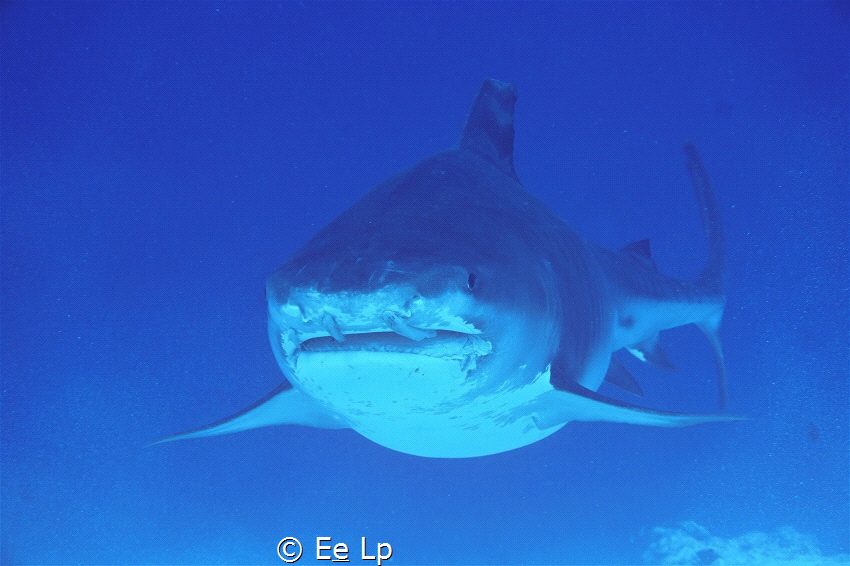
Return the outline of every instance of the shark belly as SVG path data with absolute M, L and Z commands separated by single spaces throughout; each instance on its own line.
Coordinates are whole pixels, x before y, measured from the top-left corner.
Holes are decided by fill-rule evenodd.
M 292 377 L 301 390 L 333 414 L 340 415 L 349 427 L 378 444 L 404 453 L 429 457 L 473 457 L 503 452 L 533 443 L 557 431 L 561 426 L 540 430 L 529 412 L 517 412 L 516 408 L 527 405 L 552 389 L 547 371 L 539 373 L 524 386 L 488 389 L 477 380 L 487 376 L 473 375 L 458 360 L 400 352 L 365 352 L 312 353 L 299 354 L 297 375 Z

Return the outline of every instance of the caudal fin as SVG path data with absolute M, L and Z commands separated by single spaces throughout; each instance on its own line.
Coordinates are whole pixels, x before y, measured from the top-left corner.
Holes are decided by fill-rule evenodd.
M 725 255 L 725 241 L 721 217 L 709 179 L 698 152 L 694 145 L 689 143 L 684 146 L 687 167 L 690 174 L 699 206 L 708 245 L 708 259 L 698 282 L 707 291 L 718 294 L 723 294 L 723 286 Z
M 689 143 L 684 148 L 687 166 L 694 188 L 702 219 L 708 246 L 708 259 L 697 284 L 707 292 L 720 296 L 724 294 L 723 289 L 725 254 L 725 241 L 721 217 L 709 179 L 698 152 L 694 145 Z M 718 372 L 719 404 L 723 409 L 726 404 L 726 374 L 724 358 L 719 337 L 719 328 L 723 310 L 710 320 L 701 321 L 698 325 L 711 343 Z

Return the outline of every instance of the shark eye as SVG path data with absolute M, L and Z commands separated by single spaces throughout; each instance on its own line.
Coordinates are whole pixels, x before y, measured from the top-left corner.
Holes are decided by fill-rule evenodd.
M 477 278 L 475 273 L 470 272 L 468 276 L 467 282 L 467 286 L 469 290 L 473 290 L 475 287 Z

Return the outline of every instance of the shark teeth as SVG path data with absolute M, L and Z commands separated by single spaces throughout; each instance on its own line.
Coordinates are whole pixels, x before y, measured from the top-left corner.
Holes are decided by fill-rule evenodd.
M 432 349 L 432 345 L 425 347 L 424 343 L 440 336 L 441 342 L 448 334 L 464 341 L 462 348 L 466 353 L 477 356 L 489 354 L 492 346 L 478 335 L 480 331 L 467 322 L 461 325 L 454 321 L 436 320 L 429 323 L 393 308 L 377 309 L 371 313 L 358 313 L 354 316 L 347 312 L 328 309 L 317 309 L 312 313 L 304 311 L 301 307 L 287 303 L 278 309 L 279 315 L 271 321 L 278 327 L 281 350 L 287 358 L 293 358 L 303 349 L 305 342 L 311 342 L 309 349 L 314 350 L 317 344 L 324 344 L 323 348 L 330 350 L 354 350 L 364 347 L 363 335 L 384 336 L 368 347 L 380 349 L 379 343 L 389 341 L 395 351 L 410 347 L 410 353 L 420 352 L 424 349 Z M 412 319 L 432 327 L 426 328 L 412 324 Z M 433 325 L 449 322 L 435 329 Z
M 383 313 L 383 319 L 389 327 L 395 333 L 413 340 L 418 341 L 428 338 L 433 338 L 437 333 L 433 330 L 427 330 L 418 328 L 411 326 L 404 321 L 399 314 L 388 310 Z
M 301 340 L 293 328 L 287 328 L 280 333 L 280 345 L 286 356 L 292 356 L 301 343 Z
M 322 326 L 335 341 L 340 342 L 345 341 L 345 337 L 341 330 L 339 325 L 334 317 L 329 314 L 325 314 L 322 319 Z
M 403 353 L 455 360 L 466 370 L 474 367 L 478 359 L 492 352 L 492 345 L 478 336 L 471 336 L 456 332 L 440 330 L 434 332 L 436 336 L 418 341 L 413 341 L 406 337 L 393 332 L 387 331 L 346 335 L 346 341 L 341 343 L 328 336 L 312 338 L 304 341 L 299 348 L 299 353 L 314 353 L 327 352 L 331 353 L 354 352 Z

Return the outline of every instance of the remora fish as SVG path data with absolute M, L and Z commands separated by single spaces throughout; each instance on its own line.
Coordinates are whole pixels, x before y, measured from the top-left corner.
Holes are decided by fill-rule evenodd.
M 380 184 L 328 225 L 267 280 L 270 344 L 287 381 L 264 399 L 233 417 L 165 440 L 203 437 L 280 424 L 352 429 L 383 446 L 406 453 L 432 457 L 468 457 L 498 453 L 530 444 L 552 434 L 571 421 L 604 421 L 659 426 L 682 426 L 737 419 L 726 415 L 694 415 L 654 411 L 603 398 L 595 392 L 605 380 L 639 394 L 637 382 L 611 355 L 624 348 L 645 361 L 670 366 L 657 344 L 659 331 L 692 323 L 700 326 L 712 344 L 720 374 L 721 405 L 724 398 L 723 359 L 717 333 L 725 303 L 721 287 L 724 246 L 719 216 L 710 184 L 694 147 L 686 147 L 687 160 L 709 240 L 709 260 L 700 279 L 692 283 L 664 276 L 655 267 L 645 241 L 612 252 L 585 242 L 522 186 L 513 166 L 513 112 L 516 95 L 513 85 L 487 79 L 480 89 L 457 145 Z

